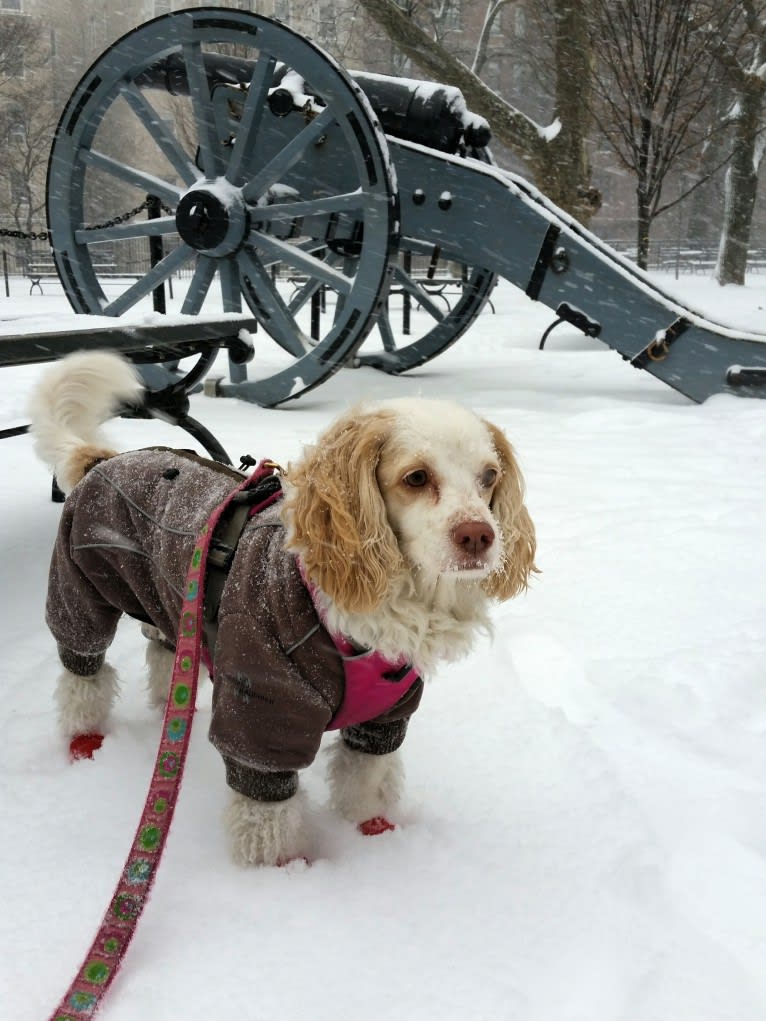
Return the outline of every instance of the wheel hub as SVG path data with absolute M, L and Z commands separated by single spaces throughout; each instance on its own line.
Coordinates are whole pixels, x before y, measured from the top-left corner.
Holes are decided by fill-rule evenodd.
M 244 242 L 248 227 L 248 212 L 240 191 L 224 182 L 209 181 L 188 191 L 180 200 L 176 212 L 176 225 L 181 238 L 194 249 L 208 255 L 221 256 L 228 255 L 238 250 Z

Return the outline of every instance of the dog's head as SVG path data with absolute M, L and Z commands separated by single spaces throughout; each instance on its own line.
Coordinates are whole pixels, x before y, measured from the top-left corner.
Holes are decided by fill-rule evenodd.
M 287 472 L 285 508 L 289 548 L 299 553 L 309 576 L 341 610 L 365 614 L 378 607 L 401 572 L 416 572 L 427 585 L 447 576 L 457 582 L 477 580 L 487 595 L 504 601 L 524 589 L 534 568 L 535 530 L 523 501 L 523 481 L 511 446 L 500 429 L 455 403 L 403 398 L 354 410 L 339 420 Z

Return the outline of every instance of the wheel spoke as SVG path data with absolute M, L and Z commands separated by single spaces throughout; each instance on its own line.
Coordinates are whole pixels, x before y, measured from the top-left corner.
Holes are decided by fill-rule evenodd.
M 253 211 L 253 215 L 260 223 L 288 221 L 307 216 L 362 209 L 367 201 L 360 188 L 355 191 L 311 200 L 305 200 L 294 202 L 279 202 L 266 206 L 259 206 Z
M 416 282 L 403 270 L 399 267 L 395 267 L 393 273 L 393 279 L 398 282 L 404 291 L 410 294 L 427 313 L 438 322 L 442 321 L 446 318 L 446 314 L 440 308 L 423 287 Z
M 219 270 L 224 313 L 241 312 L 242 307 L 241 296 L 241 288 L 237 262 L 233 259 L 226 259 L 219 262 Z
M 121 94 L 156 143 L 167 160 L 173 166 L 187 186 L 191 185 L 201 176 L 187 153 L 167 128 L 165 122 L 155 110 L 141 90 L 132 82 L 126 82 L 121 89 Z
M 103 314 L 113 316 L 120 315 L 150 293 L 177 270 L 195 254 L 193 249 L 187 245 L 183 244 L 166 256 L 134 284 L 125 291 L 114 301 L 104 307 Z
M 200 256 L 191 279 L 181 310 L 182 314 L 197 315 L 200 311 L 203 303 L 216 272 L 216 261 L 204 256 Z
M 89 228 L 81 228 L 75 232 L 75 239 L 80 244 L 100 242 L 120 241 L 130 238 L 160 236 L 177 233 L 177 227 L 175 217 L 171 216 L 133 222 L 95 229 Z
M 273 77 L 276 60 L 273 56 L 266 57 L 262 55 L 256 63 L 240 118 L 240 126 L 225 175 L 226 179 L 233 184 L 239 184 L 251 174 L 251 168 L 257 156 L 256 137 L 260 128 L 264 109 Z
M 185 65 L 194 120 L 196 127 L 202 167 L 205 176 L 210 179 L 217 177 L 221 173 L 222 164 L 209 85 L 200 44 L 196 41 L 186 41 L 182 44 L 183 56 Z
M 317 291 L 323 286 L 321 282 L 315 279 L 310 278 L 292 297 L 287 305 L 288 310 L 293 314 L 298 313 Z
M 384 308 L 379 311 L 377 323 L 384 350 L 391 353 L 396 352 L 396 341 L 391 327 L 388 309 Z
M 157 197 L 169 204 L 177 205 L 183 190 L 160 178 L 114 159 L 98 151 L 80 149 L 78 155 L 81 161 L 114 177 L 118 178 L 135 187 L 140 191 Z
M 327 107 L 288 143 L 243 189 L 244 198 L 249 203 L 255 203 L 267 190 L 269 186 L 279 181 L 302 157 L 305 150 L 326 131 L 336 118 L 331 108 Z
M 296 246 L 256 231 L 251 231 L 249 237 L 250 243 L 265 253 L 269 257 L 287 264 L 303 274 L 316 279 L 329 286 L 341 294 L 349 294 L 353 285 L 353 278 L 349 278 L 323 261 L 305 252 Z
M 295 357 L 300 358 L 312 348 L 311 342 L 299 327 L 277 290 L 266 270 L 251 253 L 244 249 L 239 254 L 241 269 L 242 291 L 250 308 L 276 342 Z

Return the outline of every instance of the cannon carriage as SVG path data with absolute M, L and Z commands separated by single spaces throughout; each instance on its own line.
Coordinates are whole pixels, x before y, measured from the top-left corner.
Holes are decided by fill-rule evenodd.
M 698 401 L 721 390 L 762 397 L 766 378 L 766 336 L 737 334 L 686 309 L 524 181 L 493 166 L 488 125 L 468 111 L 458 90 L 445 86 L 345 71 L 323 50 L 277 21 L 239 10 L 197 8 L 161 16 L 130 32 L 107 50 L 85 74 L 63 110 L 49 160 L 47 211 L 56 268 L 75 311 L 115 317 L 150 306 L 173 284 L 173 310 L 185 318 L 223 309 L 222 334 L 230 336 L 240 315 L 245 332 L 219 391 L 270 407 L 299 396 L 344 366 L 366 365 L 399 374 L 432 359 L 466 332 L 488 300 L 498 274 L 550 307 L 557 316 L 617 350 L 630 362 Z M 412 330 L 403 331 L 389 301 L 396 292 L 415 310 Z M 151 217 L 120 215 L 145 196 L 151 196 Z M 444 281 L 449 266 L 453 297 L 445 306 L 436 292 Z M 118 267 L 105 278 L 102 266 Z M 141 350 L 128 350 L 140 364 Z M 168 356 L 179 358 L 178 342 Z

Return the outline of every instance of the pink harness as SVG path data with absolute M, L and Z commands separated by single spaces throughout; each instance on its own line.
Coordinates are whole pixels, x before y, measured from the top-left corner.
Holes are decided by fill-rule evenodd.
M 328 631 L 343 662 L 345 677 L 343 702 L 328 724 L 326 730 L 335 730 L 373 720 L 394 707 L 419 678 L 418 672 L 403 656 L 392 662 L 375 650 L 359 650 L 344 636 L 330 631 L 326 624 L 326 615 L 318 597 L 316 586 L 307 578 L 302 563 L 298 559 L 298 565 L 303 582 L 311 597 L 316 611 L 322 623 Z

